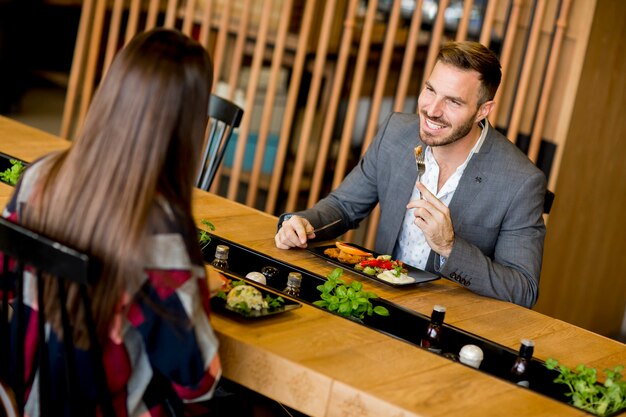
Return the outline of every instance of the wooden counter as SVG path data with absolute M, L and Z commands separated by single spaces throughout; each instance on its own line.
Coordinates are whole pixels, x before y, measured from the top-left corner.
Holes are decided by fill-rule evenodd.
M 406 416 L 521 416 L 586 416 L 583 412 L 541 395 L 443 358 L 355 323 L 304 304 L 302 309 L 263 320 L 241 321 L 214 313 L 212 321 L 221 342 L 220 351 L 226 377 L 312 416 Z M 460 328 L 516 350 L 522 337 L 535 340 L 535 356 L 540 359 L 552 357 L 571 367 L 583 362 L 600 370 L 626 363 L 626 345 L 516 305 L 479 296 L 447 280 L 441 280 L 408 289 L 396 289 L 346 272 L 346 278 L 361 280 L 367 289 L 390 301 L 428 315 L 435 303 L 447 305 L 446 322 Z M 335 267 L 303 250 L 284 251 L 275 248 L 273 240 L 277 218 L 201 190 L 194 194 L 194 214 L 197 220 L 207 218 L 216 225 L 216 234 L 286 262 L 325 275 Z M 0 151 L 29 161 L 47 152 L 68 146 L 67 142 L 0 117 Z M 12 188 L 0 183 L 0 204 L 5 205 Z

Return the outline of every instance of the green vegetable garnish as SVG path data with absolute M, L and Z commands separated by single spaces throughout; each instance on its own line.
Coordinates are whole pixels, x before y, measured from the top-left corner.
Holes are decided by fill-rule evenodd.
M 201 250 L 203 250 L 209 245 L 211 241 L 211 237 L 210 235 L 206 230 L 202 229 L 198 229 L 198 238 L 201 248 Z M 201 224 L 207 226 L 211 231 L 215 231 L 215 226 L 209 221 L 205 219 L 201 219 Z
M 340 278 L 343 273 L 342 268 L 335 268 L 327 277 L 327 281 L 322 285 L 316 287 L 321 293 L 320 298 L 322 299 L 312 303 L 317 306 L 339 314 L 345 317 L 350 317 L 359 319 L 363 319 L 366 313 L 369 316 L 375 313 L 381 316 L 389 316 L 389 311 L 383 306 L 373 306 L 370 300 L 379 297 L 374 293 L 362 290 L 362 285 L 359 281 L 354 281 L 347 287 L 344 281 Z
M 555 369 L 559 371 L 559 376 L 553 381 L 556 383 L 566 384 L 569 388 L 570 392 L 565 395 L 571 397 L 570 403 L 576 407 L 599 416 L 605 416 L 616 412 L 626 407 L 626 381 L 621 380 L 623 377 L 621 371 L 625 368 L 621 365 L 616 367 L 612 370 L 608 369 L 603 370 L 607 376 L 603 384 L 597 383 L 597 372 L 595 368 L 591 368 L 584 365 L 579 365 L 573 370 L 563 365 L 559 365 L 557 361 L 551 358 L 546 361 L 546 367 L 551 370 Z
M 0 172 L 0 179 L 10 185 L 16 185 L 19 179 L 25 168 L 21 161 L 13 159 L 9 159 L 12 166 L 3 172 Z

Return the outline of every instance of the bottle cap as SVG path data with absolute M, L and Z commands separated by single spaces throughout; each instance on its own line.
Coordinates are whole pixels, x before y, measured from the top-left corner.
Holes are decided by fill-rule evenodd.
M 446 312 L 446 307 L 441 305 L 435 305 L 432 310 L 443 313 Z
M 228 257 L 229 251 L 229 247 L 225 245 L 218 245 L 216 248 L 215 257 L 219 259 L 227 259 Z
M 521 344 L 528 347 L 534 347 L 534 341 L 530 339 L 521 339 Z
M 302 276 L 300 273 L 296 272 L 290 272 L 288 276 L 287 283 L 289 285 L 300 286 L 302 280 Z
M 482 349 L 475 345 L 470 344 L 463 346 L 459 353 L 459 358 L 460 362 L 478 369 L 483 359 L 483 353 Z
M 261 273 L 256 271 L 252 271 L 247 274 L 246 277 L 247 278 L 256 282 L 266 285 L 266 276 Z

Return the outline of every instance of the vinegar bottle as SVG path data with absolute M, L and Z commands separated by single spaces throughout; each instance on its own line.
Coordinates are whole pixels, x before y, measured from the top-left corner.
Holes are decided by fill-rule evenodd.
M 442 351 L 440 338 L 446 310 L 445 306 L 435 305 L 431 315 L 431 320 L 424 336 L 421 340 L 420 346 L 427 348 L 430 351 L 436 353 L 441 353 Z
M 528 373 L 530 363 L 534 349 L 534 341 L 527 339 L 522 339 L 519 353 L 510 371 L 512 380 L 519 385 L 526 387 L 529 387 Z
M 214 267 L 221 270 L 228 270 L 229 268 L 228 260 L 229 252 L 229 247 L 225 245 L 218 245 L 216 248 L 215 257 L 211 264 Z
M 282 291 L 286 294 L 297 298 L 300 294 L 300 288 L 302 279 L 302 275 L 297 272 L 290 272 L 288 276 L 286 288 Z

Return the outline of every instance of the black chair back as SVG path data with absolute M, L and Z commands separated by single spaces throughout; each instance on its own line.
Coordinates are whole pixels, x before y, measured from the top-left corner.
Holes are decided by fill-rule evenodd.
M 196 182 L 196 186 L 204 191 L 209 190 L 215 177 L 218 168 L 225 154 L 226 148 L 234 129 L 238 127 L 241 121 L 244 111 L 237 105 L 223 98 L 212 94 L 210 98 L 209 109 L 209 115 L 208 136 L 203 150 L 199 173 Z
M 0 272 L 2 298 L 0 316 L 0 341 L 0 380 L 6 381 L 13 390 L 19 415 L 23 415 L 26 384 L 24 380 L 25 359 L 24 355 L 26 324 L 24 297 L 24 267 L 28 266 L 34 269 L 38 309 L 38 326 L 37 367 L 39 374 L 39 409 L 42 416 L 57 414 L 51 403 L 51 390 L 65 390 L 63 397 L 69 400 L 68 408 L 71 415 L 85 415 L 81 409 L 82 399 L 80 393 L 75 358 L 75 347 L 71 336 L 73 333 L 66 307 L 66 294 L 65 285 L 69 280 L 79 285 L 79 290 L 85 312 L 85 325 L 89 332 L 90 347 L 89 353 L 92 364 L 97 392 L 97 401 L 104 416 L 114 416 L 110 395 L 106 382 L 102 361 L 102 353 L 96 336 L 87 289 L 90 277 L 96 276 L 97 269 L 86 254 L 79 252 L 60 243 L 33 232 L 4 218 L 0 218 L 0 253 L 3 259 Z M 45 326 L 46 321 L 43 296 L 43 273 L 53 277 L 57 283 L 63 335 L 63 358 L 66 387 L 52 387 L 49 379 L 50 373 L 49 354 Z M 14 301 L 10 307 L 9 293 L 13 293 Z
M 549 190 L 546 190 L 546 193 L 544 197 L 544 214 L 549 214 L 551 210 L 555 197 L 555 193 Z

